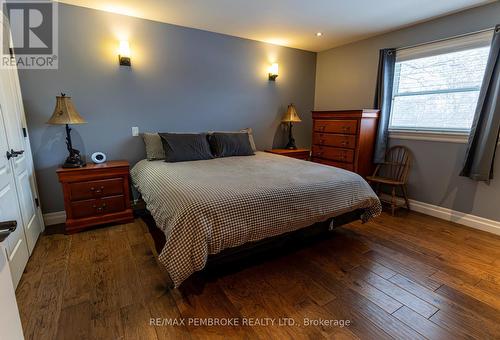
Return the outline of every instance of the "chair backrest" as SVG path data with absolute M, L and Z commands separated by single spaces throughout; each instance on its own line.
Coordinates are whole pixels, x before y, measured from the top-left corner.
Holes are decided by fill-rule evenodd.
M 385 162 L 379 165 L 376 171 L 376 175 L 382 175 L 387 178 L 405 183 L 407 182 L 408 175 L 411 163 L 412 158 L 410 150 L 406 147 L 402 146 L 392 146 L 386 153 L 385 158 Z

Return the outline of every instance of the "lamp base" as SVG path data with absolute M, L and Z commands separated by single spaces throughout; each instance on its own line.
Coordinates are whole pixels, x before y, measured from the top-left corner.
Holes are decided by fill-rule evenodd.
M 296 150 L 297 148 L 295 142 L 295 140 L 293 136 L 292 130 L 293 126 L 292 122 L 289 122 L 289 134 L 288 138 L 289 140 L 285 148 L 291 150 Z
M 86 162 L 83 160 L 81 158 L 79 154 L 69 155 L 65 162 L 62 166 L 62 168 L 79 168 L 84 167 L 86 166 Z

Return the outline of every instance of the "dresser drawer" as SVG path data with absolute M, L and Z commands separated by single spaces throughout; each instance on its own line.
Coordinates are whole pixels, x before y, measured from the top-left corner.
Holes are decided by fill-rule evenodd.
M 355 135 L 357 132 L 357 120 L 314 120 L 314 131 L 317 132 L 336 133 L 347 134 L 351 134 Z
M 123 178 L 114 178 L 112 179 L 99 180 L 93 181 L 89 181 L 69 184 L 71 199 L 71 201 L 85 200 L 94 198 L 98 198 L 107 196 L 111 196 L 123 194 L 124 187 Z
M 336 167 L 344 169 L 350 171 L 354 171 L 354 167 L 353 163 L 346 163 L 331 161 L 326 160 L 317 158 L 314 158 L 313 161 L 314 162 L 322 164 Z
M 354 150 L 348 149 L 314 145 L 312 149 L 312 156 L 314 157 L 340 162 L 349 163 L 353 163 L 354 159 Z
M 356 146 L 356 136 L 354 135 L 331 134 L 314 132 L 313 137 L 313 144 L 318 145 L 334 146 L 335 147 L 350 148 L 354 149 Z
M 71 204 L 72 218 L 80 218 L 89 217 L 123 211 L 126 209 L 124 196 L 120 195 L 121 196 L 115 196 L 97 199 L 93 199 L 81 201 L 73 202 Z

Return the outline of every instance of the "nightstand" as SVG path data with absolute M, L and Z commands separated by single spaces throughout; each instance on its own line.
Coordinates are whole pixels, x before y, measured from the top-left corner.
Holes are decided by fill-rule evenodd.
M 310 158 L 310 150 L 308 149 L 294 149 L 296 150 L 290 149 L 272 149 L 268 150 L 265 150 L 265 152 L 271 153 L 275 154 L 294 158 L 304 160 L 309 160 Z
M 126 161 L 111 161 L 101 164 L 90 164 L 81 168 L 60 168 L 56 171 L 63 189 L 66 215 L 66 233 L 74 233 L 97 225 L 109 223 L 123 223 L 133 221 L 133 215 L 130 202 L 129 173 L 129 163 Z

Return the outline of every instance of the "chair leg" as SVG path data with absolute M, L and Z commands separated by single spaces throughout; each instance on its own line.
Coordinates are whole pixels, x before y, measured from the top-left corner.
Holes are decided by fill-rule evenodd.
M 392 186 L 392 190 L 391 207 L 391 211 L 393 217 L 395 213 L 396 203 L 396 186 Z
M 407 193 L 407 189 L 405 184 L 404 184 L 401 186 L 405 201 L 407 209 L 410 210 L 410 206 L 408 197 Z

